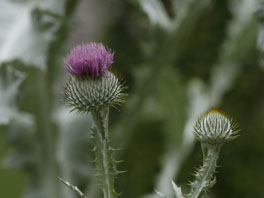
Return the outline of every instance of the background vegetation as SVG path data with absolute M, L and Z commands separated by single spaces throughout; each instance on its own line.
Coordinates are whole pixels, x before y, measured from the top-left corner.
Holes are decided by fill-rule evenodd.
M 216 107 L 230 114 L 239 124 L 242 131 L 239 138 L 224 146 L 220 156 L 217 183 L 210 193 L 210 197 L 221 198 L 241 198 L 264 197 L 264 143 L 264 94 L 262 86 L 264 82 L 263 59 L 263 22 L 264 18 L 263 3 L 256 0 L 88 0 L 0 0 L 0 158 L 3 162 L 0 171 L 0 197 L 7 198 L 27 197 L 32 198 L 72 198 L 76 197 L 56 178 L 62 177 L 86 191 L 89 197 L 100 197 L 92 172 L 92 155 L 90 151 L 89 132 L 92 122 L 90 116 L 72 114 L 64 106 L 61 93 L 66 74 L 63 68 L 63 60 L 70 48 L 82 42 L 98 41 L 104 43 L 115 51 L 115 61 L 113 69 L 121 73 L 127 84 L 129 96 L 124 107 L 111 110 L 110 130 L 113 146 L 122 148 L 116 158 L 125 160 L 118 169 L 127 171 L 118 178 L 116 185 L 124 198 L 153 197 L 154 188 L 166 194 L 171 194 L 170 180 L 173 179 L 185 189 L 189 187 L 185 182 L 192 179 L 193 168 L 201 164 L 201 152 L 192 135 L 192 125 L 197 116 L 212 107 Z

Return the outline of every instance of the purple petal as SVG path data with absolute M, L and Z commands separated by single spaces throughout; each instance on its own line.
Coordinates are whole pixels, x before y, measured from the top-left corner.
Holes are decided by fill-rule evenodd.
M 77 77 L 86 77 L 84 76 L 95 77 L 104 76 L 105 73 L 108 68 L 112 65 L 114 56 L 114 53 L 109 50 L 108 51 L 102 43 L 95 43 L 91 42 L 91 43 L 79 45 L 71 49 L 70 53 L 65 62 L 65 66 L 64 67 L 66 71 Z

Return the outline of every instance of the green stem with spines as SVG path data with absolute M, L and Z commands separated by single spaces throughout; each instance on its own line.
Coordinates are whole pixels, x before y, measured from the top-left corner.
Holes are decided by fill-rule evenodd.
M 114 182 L 118 172 L 116 168 L 116 162 L 113 158 L 113 155 L 114 149 L 111 148 L 109 142 L 108 123 L 109 111 L 109 107 L 98 110 L 92 112 L 92 116 L 95 124 L 95 126 L 92 130 L 92 139 L 94 146 L 95 157 L 96 157 L 95 161 L 96 165 L 96 174 L 95 172 L 99 185 L 99 186 L 102 190 L 104 194 L 104 198 L 115 198 L 119 197 L 115 190 L 114 186 Z
M 215 171 L 217 167 L 217 162 L 220 150 L 222 145 L 203 145 L 203 142 L 202 145 L 204 157 L 204 158 L 202 167 L 196 172 L 195 177 L 196 175 L 195 181 L 191 183 L 191 188 L 190 193 L 185 197 L 190 198 L 198 198 L 201 193 L 204 192 L 213 186 L 215 182 L 214 177 Z

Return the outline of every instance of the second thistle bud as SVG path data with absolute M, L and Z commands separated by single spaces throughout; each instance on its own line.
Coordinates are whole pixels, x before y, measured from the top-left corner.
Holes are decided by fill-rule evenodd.
M 237 133 L 238 133 L 238 130 L 236 130 L 237 126 L 237 124 L 232 121 L 228 116 L 221 112 L 213 109 L 206 113 L 200 116 L 197 120 L 194 126 L 194 134 L 197 140 L 201 142 L 214 145 L 217 144 L 222 144 L 231 140 L 235 138 Z
M 123 83 L 111 72 L 107 70 L 113 62 L 113 53 L 106 49 L 103 44 L 99 43 L 89 43 L 80 45 L 72 49 L 65 63 L 65 69 L 71 74 L 66 82 L 64 91 L 65 99 L 69 106 L 71 106 L 73 110 L 86 113 L 92 111 L 99 110 L 105 107 L 118 105 L 123 103 L 125 95 L 123 92 L 124 88 Z

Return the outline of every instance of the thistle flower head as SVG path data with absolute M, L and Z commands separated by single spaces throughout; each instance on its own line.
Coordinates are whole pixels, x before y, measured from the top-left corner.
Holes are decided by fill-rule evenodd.
M 106 50 L 103 44 L 99 43 L 90 43 L 79 45 L 72 49 L 69 56 L 65 62 L 65 69 L 71 74 L 66 82 L 64 90 L 64 96 L 66 101 L 70 107 L 74 110 L 81 112 L 87 113 L 91 111 L 96 111 L 106 107 L 119 105 L 119 104 L 123 103 L 126 94 L 122 93 L 125 88 L 119 78 L 117 78 L 115 74 L 107 70 L 113 62 L 113 58 L 114 54 Z
M 69 55 L 65 62 L 65 70 L 66 70 L 73 75 L 77 77 L 95 77 L 104 76 L 107 69 L 111 66 L 113 62 L 114 54 L 105 48 L 105 46 L 101 43 L 96 43 L 90 42 L 92 43 L 78 45 L 71 50 Z
M 238 125 L 231 120 L 227 115 L 217 110 L 213 109 L 199 117 L 196 122 L 194 128 L 194 134 L 197 140 L 201 142 L 213 145 L 218 144 L 222 144 L 231 140 L 237 137 L 238 130 L 236 130 L 237 126 Z

